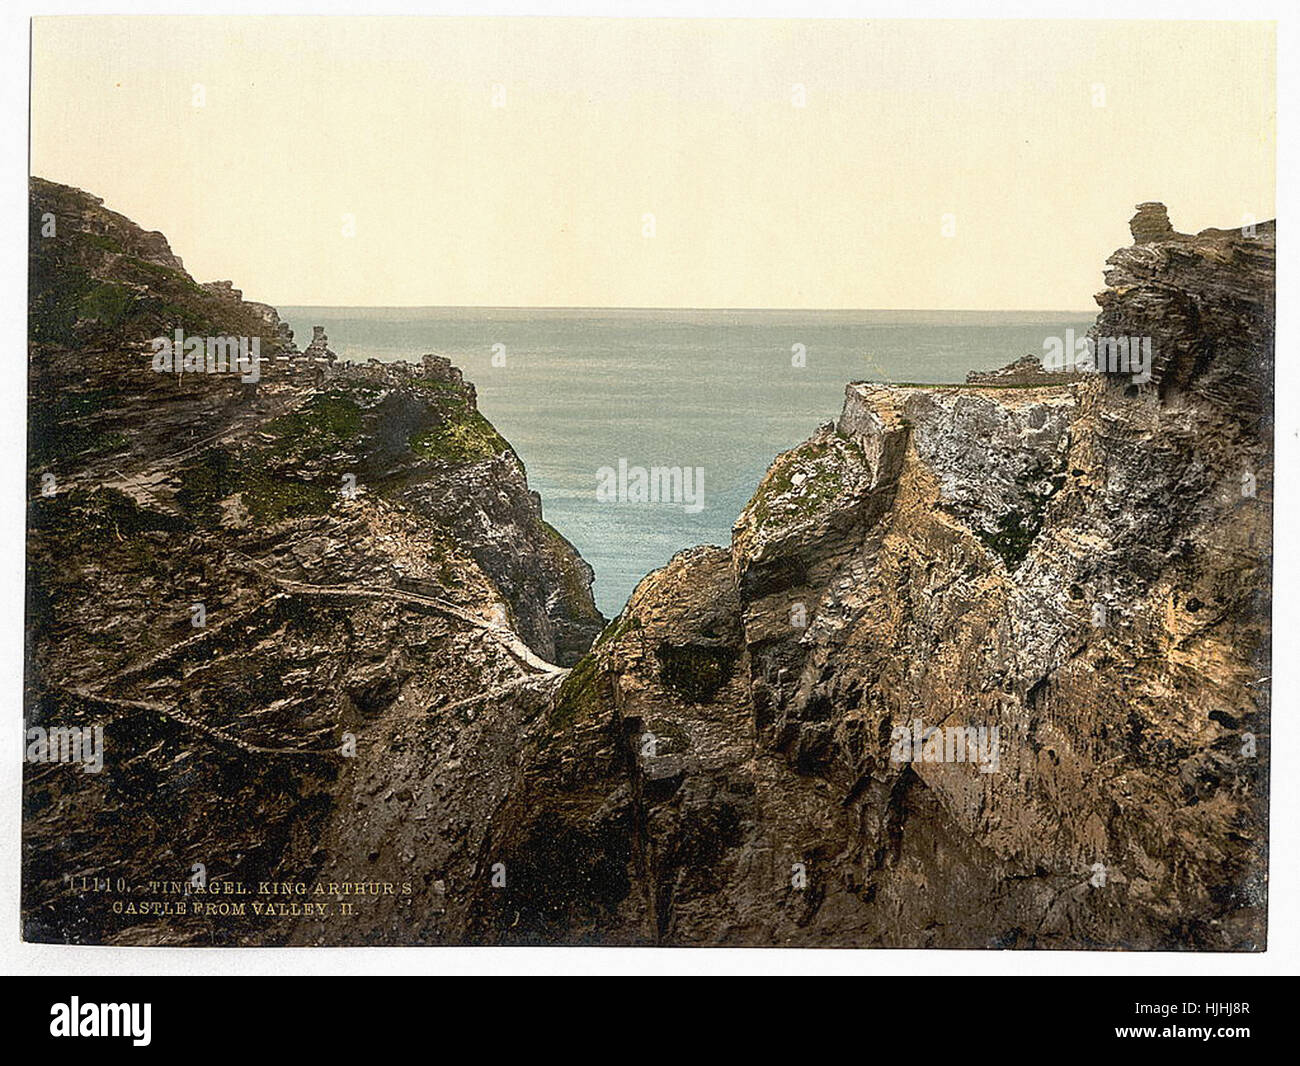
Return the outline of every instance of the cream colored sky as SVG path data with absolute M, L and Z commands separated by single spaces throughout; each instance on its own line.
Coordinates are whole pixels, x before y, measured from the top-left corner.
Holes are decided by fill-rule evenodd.
M 278 304 L 882 308 L 1090 309 L 1106 255 L 1129 240 L 1126 223 L 1137 201 L 1162 199 L 1183 231 L 1274 217 L 1275 37 L 1272 23 L 940 22 L 61 17 L 33 22 L 32 173 L 84 188 L 146 227 L 161 230 L 198 280 L 231 279 L 249 297 Z M 792 106 L 793 85 L 805 86 L 806 107 Z M 644 214 L 655 215 L 655 237 L 642 236 Z M 491 106 L 496 84 L 505 86 L 505 108 Z M 344 215 L 355 215 L 355 237 L 343 236 Z M 955 236 L 943 236 L 944 215 L 955 215 Z M 194 107 L 194 83 L 202 84 L 206 106 Z

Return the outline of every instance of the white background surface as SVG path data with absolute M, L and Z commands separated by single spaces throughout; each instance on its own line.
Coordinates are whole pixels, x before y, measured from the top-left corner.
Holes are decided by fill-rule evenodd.
M 412 14 L 907 18 L 1150 18 L 1278 20 L 1278 218 L 1291 218 L 1298 172 L 1291 107 L 1300 97 L 1296 76 L 1297 20 L 1295 4 L 1187 2 L 994 3 L 882 2 L 663 0 L 656 2 L 497 2 L 424 4 L 250 3 L 84 2 L 50 3 L 26 12 L 6 10 L 2 24 L 0 185 L 5 253 L 0 259 L 4 363 L 10 368 L 0 387 L 0 712 L 7 724 L 0 731 L 0 972 L 34 974 L 585 974 L 592 973 L 665 974 L 1068 974 L 1096 976 L 1278 974 L 1300 973 L 1300 801 L 1300 732 L 1296 718 L 1296 693 L 1300 691 L 1300 657 L 1288 648 L 1299 632 L 1296 594 L 1300 593 L 1300 530 L 1297 526 L 1296 467 L 1300 441 L 1300 392 L 1297 387 L 1296 256 L 1285 220 L 1278 264 L 1278 303 L 1273 715 L 1269 951 L 1257 954 L 1219 955 L 1186 953 L 762 950 L 397 948 L 219 949 L 78 948 L 20 943 L 19 901 L 25 504 L 28 14 Z

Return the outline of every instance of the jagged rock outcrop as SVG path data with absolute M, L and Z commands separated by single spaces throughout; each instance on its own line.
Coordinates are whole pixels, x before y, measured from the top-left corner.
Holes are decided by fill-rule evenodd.
M 1107 259 L 1106 289 L 1095 297 L 1102 310 L 1088 336 L 1100 347 L 1106 339 L 1151 339 L 1151 377 L 1164 401 L 1174 401 L 1187 390 L 1226 414 L 1252 423 L 1271 413 L 1273 370 L 1275 222 L 1269 221 L 1238 230 L 1207 229 L 1191 237 L 1170 231 L 1164 239 L 1147 236 Z M 1130 372 L 1111 370 L 1109 359 L 1099 358 L 1099 368 L 1116 380 L 1134 377 Z
M 724 545 L 688 549 L 642 581 L 621 615 L 577 658 L 601 623 L 589 601 L 590 571 L 542 520 L 517 460 L 477 411 L 473 389 L 449 363 L 332 365 L 315 358 L 273 359 L 253 391 L 200 375 L 183 399 L 131 370 L 142 354 L 82 307 L 70 319 L 76 348 L 33 335 L 33 397 L 51 368 L 78 366 L 88 383 L 44 420 L 53 435 L 32 458 L 28 723 L 104 723 L 109 758 L 101 775 L 29 764 L 25 783 L 24 912 L 28 937 L 125 943 L 522 943 L 1260 950 L 1266 937 L 1274 229 L 1168 234 L 1146 210 L 1134 245 L 1111 256 L 1095 337 L 1149 337 L 1155 372 L 993 377 L 955 386 L 848 385 L 840 417 L 776 459 Z M 162 904 L 213 897 L 153 888 L 119 895 L 69 888 L 68 873 L 143 883 L 188 879 L 196 862 L 219 884 L 325 885 L 331 912 L 178 916 Z M 343 886 L 379 886 L 349 916 L 336 912 Z M 212 433 L 181 447 L 180 411 Z M 77 247 L 54 254 L 95 269 L 96 257 Z M 58 272 L 34 244 L 34 276 Z M 41 473 L 56 474 L 57 493 L 40 497 Z
M 1172 226 L 1165 205 L 1158 202 L 1145 202 L 1136 206 L 1136 213 L 1129 223 L 1134 242 L 1139 245 L 1168 240 L 1178 236 Z
M 841 418 L 777 460 L 735 526 L 731 547 L 687 551 L 641 583 L 624 612 L 564 683 L 555 702 L 556 731 L 542 752 L 527 757 L 485 844 L 485 854 L 525 873 L 525 882 L 497 893 L 479 885 L 475 939 L 635 943 L 1260 950 L 1265 940 L 1272 446 L 1273 226 L 1183 237 L 1144 223 L 1137 244 L 1112 256 L 1097 332 L 1151 337 L 1164 371 L 1153 385 L 1108 372 L 1014 387 L 849 385 Z M 549 885 L 544 909 L 526 904 L 549 854 L 570 857 L 572 876 Z
M 968 385 L 986 385 L 1003 387 L 1016 386 L 1022 387 L 1072 383 L 1075 379 L 1075 369 L 1069 368 L 1064 370 L 1050 371 L 1045 368 L 1040 357 L 1031 353 L 1000 368 L 989 371 L 969 371 L 965 380 Z
M 215 886 L 312 880 L 409 886 L 397 897 L 369 901 L 367 921 L 396 901 L 427 911 L 438 883 L 464 899 L 489 814 L 504 797 L 527 723 L 542 715 L 549 693 L 605 624 L 591 597 L 592 570 L 543 516 L 515 453 L 478 411 L 474 389 L 447 360 L 428 355 L 421 363 L 331 363 L 323 340 L 300 354 L 273 308 L 247 302 L 227 283 L 197 286 L 157 235 L 145 235 L 80 191 L 34 179 L 32 191 L 28 605 L 25 727 L 48 732 L 83 726 L 103 729 L 104 768 L 92 774 L 73 764 L 28 763 L 24 788 L 24 929 L 29 939 L 119 943 L 280 943 L 305 935 L 302 912 L 201 916 L 188 884 L 198 863 Z M 208 337 L 243 334 L 258 338 L 262 357 L 256 376 L 205 362 Z M 151 338 L 180 331 L 201 341 L 196 369 L 154 370 Z M 412 937 L 435 936 L 432 914 L 412 922 Z M 96 889 L 93 878 L 112 875 L 112 889 Z M 373 939 L 370 927 L 337 935 Z
M 144 231 L 123 216 L 104 208 L 100 199 L 74 188 L 32 177 L 29 195 L 29 336 L 42 350 L 73 349 L 85 355 L 100 354 L 105 347 L 147 345 L 150 338 L 180 330 L 193 335 L 228 334 L 258 336 L 268 357 L 292 346 L 292 334 L 268 305 L 246 303 L 229 282 L 195 283 L 161 233 Z
M 304 351 L 304 356 L 319 359 L 331 364 L 335 362 L 337 356 L 328 346 L 328 340 L 324 328 L 320 326 L 314 326 L 312 340 Z

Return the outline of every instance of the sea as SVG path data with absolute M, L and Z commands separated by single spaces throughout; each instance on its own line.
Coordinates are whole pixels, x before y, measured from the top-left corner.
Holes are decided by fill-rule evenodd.
M 344 359 L 416 360 L 430 352 L 449 357 L 476 386 L 481 411 L 517 450 L 548 521 L 573 543 L 596 571 L 595 600 L 606 617 L 616 616 L 639 581 L 682 549 L 701 544 L 728 545 L 733 523 L 775 457 L 810 436 L 821 423 L 839 415 L 847 382 L 961 383 L 971 369 L 994 369 L 1030 353 L 1043 356 L 1046 338 L 1082 333 L 1095 320 L 1095 312 L 697 310 L 288 307 L 279 309 L 303 347 L 317 324 L 325 328 L 331 349 Z M 691 499 L 641 502 L 635 493 L 636 469 L 677 468 L 690 475 Z

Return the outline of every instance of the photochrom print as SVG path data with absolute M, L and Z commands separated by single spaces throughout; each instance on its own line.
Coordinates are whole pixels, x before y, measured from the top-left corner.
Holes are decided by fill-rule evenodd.
M 66 16 L 31 23 L 26 663 L 23 721 L 22 925 L 27 941 L 138 946 L 542 945 L 1262 951 L 1266 945 L 1274 404 L 1275 35 L 1266 22 L 153 17 Z

